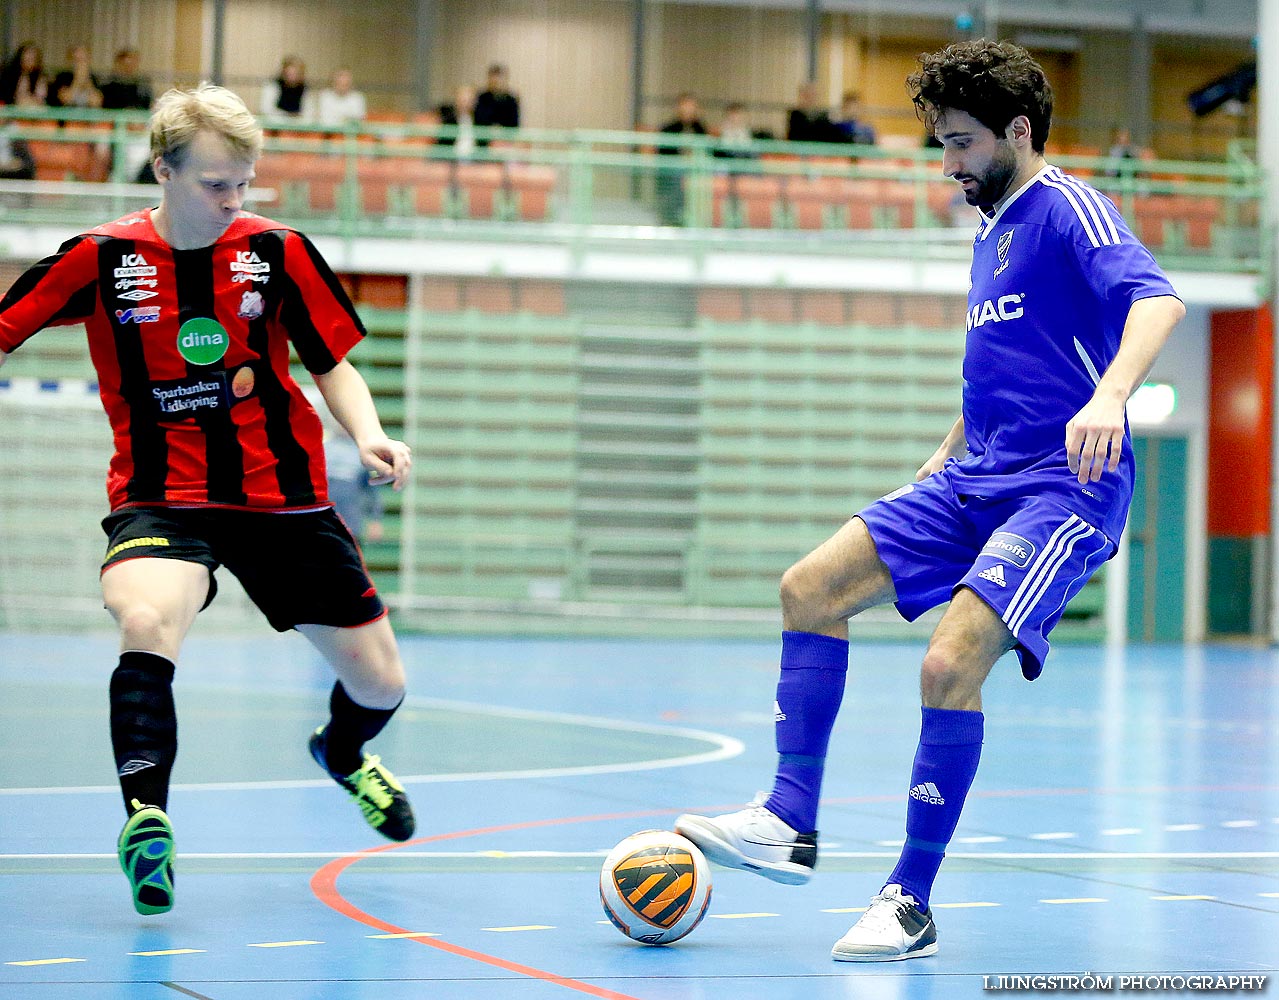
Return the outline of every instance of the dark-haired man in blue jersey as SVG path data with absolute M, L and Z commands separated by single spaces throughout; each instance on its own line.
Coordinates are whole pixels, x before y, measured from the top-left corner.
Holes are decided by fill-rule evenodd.
M 966 201 L 981 211 L 971 270 L 961 416 L 915 479 L 862 511 L 830 539 L 786 572 L 782 580 L 783 636 L 775 725 L 779 760 L 773 791 L 743 810 L 717 817 L 680 816 L 675 828 L 698 844 L 712 860 L 789 884 L 806 883 L 816 862 L 816 813 L 828 741 L 842 697 L 848 660 L 847 619 L 871 607 L 892 601 L 908 621 L 947 601 L 951 602 L 928 645 L 921 671 L 922 728 L 907 794 L 906 840 L 899 861 L 862 917 L 833 947 L 836 961 L 889 961 L 932 955 L 938 945 L 928 897 L 977 769 L 984 727 L 980 688 L 997 659 L 1015 649 L 1026 679 L 1038 677 L 1049 650 L 1048 635 L 1070 599 L 1115 551 L 1131 500 L 1134 469 L 1124 407 L 1185 310 L 1167 279 L 1106 196 L 1045 162 L 1043 153 L 1051 121 L 1052 92 L 1041 67 L 1019 46 L 979 39 L 926 55 L 907 83 L 918 112 L 943 146 L 943 172 L 962 185 Z

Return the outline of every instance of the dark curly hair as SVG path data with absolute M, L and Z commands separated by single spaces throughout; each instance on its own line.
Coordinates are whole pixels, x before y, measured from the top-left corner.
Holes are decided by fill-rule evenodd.
M 1042 154 L 1050 130 L 1053 101 L 1052 89 L 1042 68 L 1026 50 L 1012 43 L 981 39 L 953 44 L 940 51 L 919 55 L 920 69 L 907 78 L 907 85 L 918 116 L 934 134 L 937 120 L 946 109 L 962 110 L 1001 137 L 1010 121 L 1023 114 L 1030 122 L 1032 148 Z

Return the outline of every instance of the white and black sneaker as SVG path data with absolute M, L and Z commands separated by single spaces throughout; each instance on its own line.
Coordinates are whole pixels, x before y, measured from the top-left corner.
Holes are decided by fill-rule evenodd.
M 779 883 L 797 885 L 808 883 L 816 864 L 817 832 L 799 833 L 762 805 L 766 798 L 762 792 L 746 809 L 713 818 L 686 814 L 676 820 L 675 831 L 695 843 L 710 860 L 726 867 L 754 872 Z
M 889 884 L 872 900 L 865 913 L 835 945 L 831 957 L 838 961 L 863 962 L 895 961 L 933 955 L 937 950 L 937 932 L 930 912 L 920 910 L 917 901 L 897 884 Z

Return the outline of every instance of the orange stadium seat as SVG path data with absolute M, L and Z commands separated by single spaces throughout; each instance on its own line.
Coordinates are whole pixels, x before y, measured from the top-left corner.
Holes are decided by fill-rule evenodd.
M 443 312 L 453 312 L 460 311 L 462 307 L 462 289 L 460 279 L 448 277 L 431 276 L 425 278 L 422 283 L 418 307 L 427 310 Z
M 836 291 L 811 291 L 801 294 L 799 302 L 801 320 L 821 325 L 836 326 L 845 324 L 847 320 L 847 303 L 845 293 Z
M 730 186 L 736 197 L 742 223 L 745 227 L 761 229 L 774 227 L 783 208 L 783 178 L 775 175 L 732 175 Z
M 786 192 L 795 227 L 802 229 L 814 229 L 831 228 L 842 204 L 842 196 L 847 178 L 832 176 L 805 177 L 794 176 L 787 179 Z
M 847 226 L 852 229 L 869 229 L 875 227 L 874 207 L 876 203 L 879 182 L 871 180 L 845 180 L 836 190 L 840 206 L 847 217 Z
M 398 310 L 407 307 L 407 277 L 402 275 L 364 274 L 360 278 L 358 287 L 359 303 L 373 308 Z
M 456 189 L 463 197 L 464 205 L 458 209 L 463 214 L 473 218 L 493 218 L 497 194 L 503 188 L 504 176 L 503 165 L 499 163 L 457 163 L 454 175 Z
M 766 322 L 790 324 L 797 320 L 797 305 L 795 293 L 785 289 L 754 288 L 747 291 L 748 317 Z
M 521 164 L 508 164 L 507 176 L 511 192 L 515 199 L 519 218 L 529 221 L 540 221 L 549 217 L 550 197 L 556 183 L 556 173 L 553 167 L 543 165 Z
M 408 208 L 416 215 L 438 216 L 445 214 L 445 198 L 449 185 L 449 165 L 443 162 L 416 159 L 395 161 L 401 166 L 400 182 L 410 195 Z
M 77 181 L 100 180 L 98 166 L 95 162 L 94 147 L 91 143 L 44 140 L 30 140 L 27 145 L 35 163 L 37 180 L 72 180 Z
M 1178 195 L 1148 195 L 1134 197 L 1133 212 L 1138 237 L 1150 247 L 1160 248 L 1171 242 L 1179 242 L 1193 249 L 1210 249 L 1213 242 L 1213 227 L 1220 219 L 1222 203 L 1216 198 Z
M 697 316 L 724 322 L 740 322 L 744 316 L 744 302 L 742 290 L 730 288 L 706 288 L 699 291 L 697 299 Z
M 512 281 L 501 279 L 470 279 L 463 284 L 463 301 L 466 308 L 472 308 L 484 313 L 495 313 L 502 314 L 515 312 L 515 296 Z
M 853 293 L 849 311 L 851 321 L 868 325 L 890 327 L 900 324 L 899 305 L 900 297 L 886 292 L 875 292 L 861 291 Z
M 566 314 L 567 308 L 564 285 L 560 282 L 540 281 L 522 281 L 516 287 L 521 311 L 547 316 L 561 316 Z
M 914 183 L 903 181 L 879 181 L 876 193 L 876 205 L 879 210 L 879 222 L 887 228 L 911 228 L 915 225 L 916 207 L 916 192 Z

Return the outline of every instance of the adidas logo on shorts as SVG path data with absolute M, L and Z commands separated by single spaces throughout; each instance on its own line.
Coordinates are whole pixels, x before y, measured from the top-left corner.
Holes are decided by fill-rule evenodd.
M 909 792 L 909 797 L 928 804 L 939 805 L 944 805 L 945 801 L 936 785 L 931 782 L 925 782 L 912 787 Z
M 1007 586 L 1002 563 L 998 563 L 976 574 L 981 578 L 996 584 L 1002 588 Z

